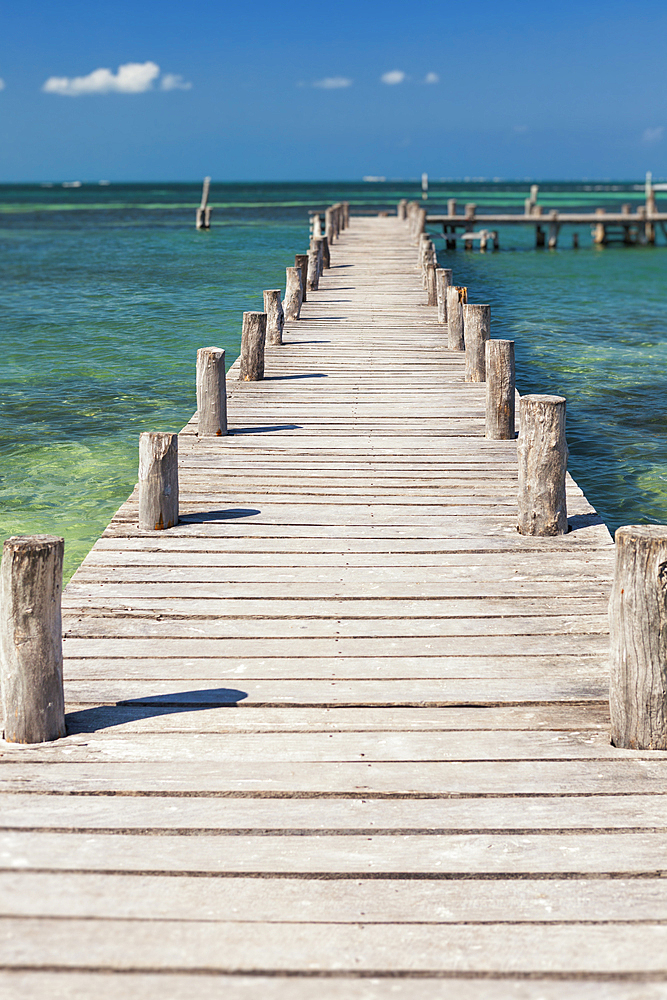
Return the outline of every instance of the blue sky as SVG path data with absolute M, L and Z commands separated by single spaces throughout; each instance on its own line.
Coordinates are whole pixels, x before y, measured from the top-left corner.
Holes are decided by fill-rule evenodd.
M 22 4 L 1 0 L 0 80 L 0 181 L 199 179 L 206 173 L 218 180 L 359 179 L 363 174 L 413 178 L 425 170 L 433 177 L 641 178 L 648 168 L 657 176 L 667 176 L 667 7 L 664 3 L 572 2 L 383 2 L 276 3 L 197 0 L 30 1 Z

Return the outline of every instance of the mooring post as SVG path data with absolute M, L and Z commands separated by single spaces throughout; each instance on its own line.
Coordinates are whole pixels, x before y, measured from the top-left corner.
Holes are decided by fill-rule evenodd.
M 525 395 L 520 398 L 520 429 L 517 447 L 518 453 L 518 531 L 525 535 L 552 536 L 568 533 L 565 485 L 567 467 L 566 420 L 566 399 L 560 396 L 550 395 Z
M 318 278 L 322 276 L 324 268 L 323 245 L 323 241 L 322 237 L 318 237 L 311 240 L 310 249 L 317 251 L 318 269 Z
M 463 304 L 467 301 L 467 287 L 448 286 L 447 291 L 447 313 L 448 335 L 448 348 L 452 350 L 461 351 L 465 350 L 464 339 Z
M 302 302 L 302 285 L 305 287 L 302 276 L 302 270 L 300 266 L 286 267 L 286 288 L 283 306 L 284 310 L 284 318 L 288 321 L 295 321 L 299 319 Z
M 327 236 L 323 236 L 321 240 L 322 251 L 323 267 L 325 269 L 329 269 L 331 265 L 330 250 L 329 245 L 329 241 Z
M 312 238 L 320 238 L 322 234 L 321 227 L 321 218 L 319 214 L 314 214 L 312 217 Z
M 617 529 L 615 535 L 615 572 L 609 607 L 610 645 L 610 691 L 611 741 L 615 747 L 644 750 L 667 750 L 667 646 L 667 527 L 663 525 L 628 525 Z
M 5 540 L 0 571 L 0 682 L 4 720 L 4 739 L 11 743 L 33 744 L 55 740 L 65 736 L 61 605 L 64 538 L 48 535 L 9 537 Z
M 463 309 L 465 354 L 465 382 L 484 382 L 486 378 L 485 346 L 490 336 L 490 305 L 466 304 Z
M 397 210 L 397 215 L 399 220 L 405 221 L 407 217 L 407 199 L 402 199 L 398 201 Z
M 147 530 L 165 530 L 178 524 L 179 510 L 178 455 L 178 435 L 173 433 L 145 432 L 140 434 L 139 443 L 139 528 Z
M 330 207 L 325 210 L 325 234 L 330 246 L 334 241 L 334 231 L 333 212 L 333 208 Z
M 302 289 L 302 294 L 301 299 L 302 303 L 307 301 L 307 280 L 308 258 L 308 253 L 304 254 L 299 254 L 295 255 L 295 265 L 299 270 Z
M 447 324 L 447 289 L 452 283 L 452 269 L 436 268 L 436 291 L 438 311 L 437 316 L 437 320 L 439 324 Z
M 560 225 L 558 220 L 559 218 L 559 214 L 557 210 L 551 210 L 549 214 L 549 219 L 548 248 L 553 249 L 557 247 Z
M 447 214 L 450 218 L 456 216 L 457 212 L 457 201 L 453 198 L 449 198 L 447 204 Z
M 349 208 L 349 202 L 346 201 L 342 203 L 343 217 L 343 224 L 342 228 L 347 229 L 349 226 L 350 213 Z
M 593 243 L 599 245 L 605 244 L 607 239 L 606 226 L 603 222 L 598 222 L 594 228 Z M 606 210 L 603 208 L 598 208 L 595 212 L 596 217 L 601 217 L 606 214 Z
M 515 439 L 515 365 L 514 342 L 506 340 L 488 340 L 485 345 L 486 386 L 486 410 L 485 433 L 486 438 L 498 440 Z
M 223 436 L 227 434 L 227 399 L 224 349 L 213 346 L 197 350 L 196 375 L 196 387 L 198 418 L 197 437 L 212 436 Z
M 284 312 L 281 300 L 281 294 L 280 289 L 273 289 L 263 291 L 264 311 L 267 315 L 266 332 L 266 342 L 273 346 L 282 344 L 282 334 L 284 326 Z
M 267 314 L 263 312 L 250 312 L 243 312 L 243 318 L 241 344 L 239 363 L 239 381 L 261 381 L 264 377 L 264 361 L 267 321 Z
M 425 233 L 426 219 L 426 210 L 420 207 L 419 206 L 415 213 L 415 242 L 419 243 L 421 235 Z
M 437 296 L 436 273 L 436 265 L 433 263 L 428 263 L 426 269 L 427 304 L 430 306 L 437 306 L 438 302 Z
M 208 201 L 211 177 L 206 177 L 203 182 L 202 197 L 200 206 L 196 211 L 196 228 L 201 230 L 210 228 L 211 209 L 208 206 Z
M 319 285 L 319 257 L 317 249 L 311 249 L 308 254 L 307 287 L 309 291 L 318 289 Z
M 332 214 L 334 229 L 334 235 L 335 239 L 339 238 L 342 227 L 342 221 L 341 217 L 342 207 L 340 203 L 336 203 L 332 208 Z

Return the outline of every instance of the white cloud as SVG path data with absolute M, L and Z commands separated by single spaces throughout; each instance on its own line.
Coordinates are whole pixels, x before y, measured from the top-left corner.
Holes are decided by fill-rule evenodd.
M 653 128 L 647 128 L 643 133 L 642 138 L 645 142 L 650 143 L 660 141 L 664 136 L 665 129 L 664 126 L 660 126 Z
M 438 74 L 434 72 L 430 72 L 426 74 L 424 82 L 427 84 L 436 84 L 440 82 L 440 78 Z
M 165 73 L 160 80 L 160 89 L 164 91 L 179 90 L 188 90 L 192 89 L 192 83 L 188 81 L 184 80 L 183 76 L 179 74 Z
M 5 89 L 5 82 L 1 77 L 0 79 L 0 91 L 4 89 Z
M 394 85 L 402 83 L 406 78 L 406 72 L 399 70 L 394 70 L 385 73 L 380 77 L 382 83 L 389 85 Z
M 73 97 L 90 94 L 123 93 L 141 93 L 152 89 L 153 83 L 160 74 L 160 67 L 150 60 L 144 63 L 128 63 L 120 66 L 115 74 L 107 68 L 97 69 L 86 76 L 70 78 L 64 77 L 50 77 L 42 87 L 43 92 Z
M 314 87 L 325 89 L 337 89 L 346 88 L 352 85 L 352 79 L 344 77 L 327 77 L 313 83 Z

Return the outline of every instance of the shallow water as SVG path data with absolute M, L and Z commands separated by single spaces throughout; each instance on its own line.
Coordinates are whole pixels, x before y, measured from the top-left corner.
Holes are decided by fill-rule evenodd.
M 178 430 L 194 411 L 194 362 L 197 348 L 210 343 L 226 348 L 230 365 L 238 352 L 242 310 L 262 308 L 262 289 L 284 285 L 284 268 L 307 242 L 307 211 L 346 198 L 358 211 L 394 207 L 399 197 L 417 197 L 416 184 L 212 185 L 213 229 L 197 234 L 193 225 L 199 185 L 90 185 L 76 189 L 0 185 L 0 433 L 0 533 L 54 532 L 66 537 L 66 573 L 71 574 L 136 481 L 137 434 L 144 429 Z M 580 230 L 581 250 L 571 250 L 571 230 L 563 229 L 562 249 L 535 251 L 530 230 L 503 228 L 499 253 L 438 252 L 442 266 L 452 266 L 457 283 L 469 285 L 471 301 L 492 303 L 492 335 L 515 339 L 519 390 L 557 392 L 567 396 L 571 471 L 612 528 L 622 523 L 667 520 L 667 300 L 665 247 L 591 247 L 589 233 Z M 642 194 L 620 184 L 589 191 L 591 185 L 542 185 L 540 201 L 559 208 L 617 208 L 623 201 L 641 202 Z M 434 210 L 452 195 L 462 204 L 473 199 L 482 210 L 523 204 L 528 185 L 432 185 L 429 208 Z

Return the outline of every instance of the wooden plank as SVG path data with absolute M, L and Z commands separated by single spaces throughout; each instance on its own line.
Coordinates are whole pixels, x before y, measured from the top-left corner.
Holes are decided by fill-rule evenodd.
M 664 956 L 667 950 L 667 927 L 659 924 L 587 925 L 583 934 L 581 924 L 395 925 L 312 923 L 290 925 L 288 934 L 281 924 L 258 921 L 251 926 L 229 921 L 161 921 L 156 924 L 133 921 L 107 921 L 0 918 L 0 962 L 7 966 L 45 966 L 51 969 L 134 970 L 259 972 L 307 970 L 307 974 L 329 971 L 373 974 L 439 972 L 462 975 L 468 972 L 506 974 L 519 973 L 609 973 L 637 975 L 654 972 L 667 978 Z

